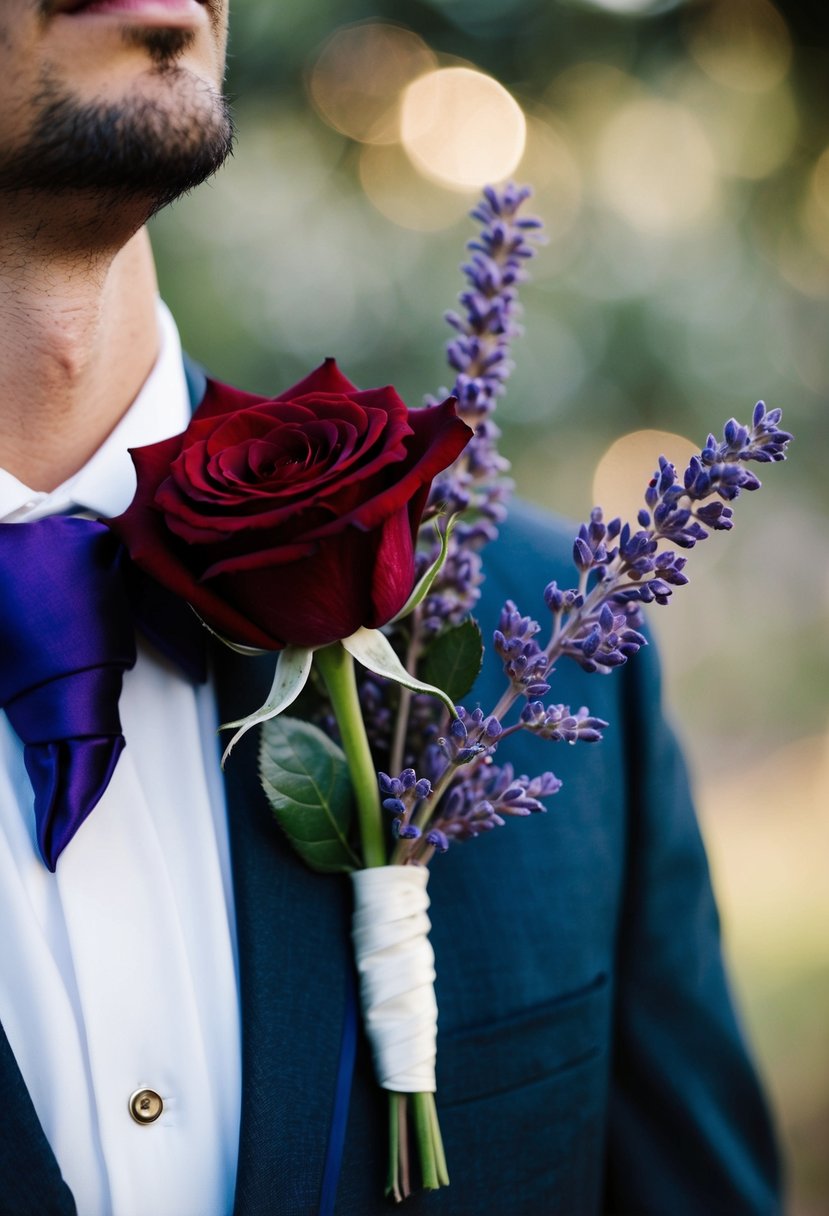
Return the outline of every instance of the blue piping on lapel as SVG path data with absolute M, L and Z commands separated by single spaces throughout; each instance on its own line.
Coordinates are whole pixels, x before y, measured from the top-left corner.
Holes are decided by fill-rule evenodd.
M 341 1170 L 356 1053 L 358 1016 L 356 987 L 353 969 L 349 964 L 346 968 L 346 997 L 335 1096 L 322 1181 L 319 1211 L 319 1216 L 333 1216 L 337 1190 Z
M 183 362 L 185 378 L 192 410 L 195 410 L 202 400 L 206 391 L 207 377 L 202 367 L 194 362 L 188 355 L 183 354 Z

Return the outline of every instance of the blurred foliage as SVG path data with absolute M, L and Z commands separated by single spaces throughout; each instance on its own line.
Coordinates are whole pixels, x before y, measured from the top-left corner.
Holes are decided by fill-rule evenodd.
M 756 0 L 436 0 L 240 1 L 234 6 L 228 83 L 240 128 L 237 154 L 216 180 L 156 219 L 154 230 L 162 291 L 178 319 L 185 344 L 215 375 L 256 391 L 279 392 L 331 353 L 357 384 L 394 383 L 412 405 L 450 379 L 442 361 L 443 311 L 454 304 L 472 194 L 442 187 L 415 167 L 382 114 L 375 143 L 348 137 L 348 107 L 372 104 L 419 45 L 434 67 L 465 65 L 491 75 L 517 99 L 528 121 L 526 149 L 514 176 L 535 186 L 534 206 L 550 231 L 525 293 L 526 329 L 499 421 L 521 493 L 571 517 L 584 516 L 598 491 L 611 511 L 620 481 L 645 481 L 657 451 L 639 465 L 641 444 L 619 445 L 613 477 L 601 458 L 619 437 L 655 428 L 676 460 L 732 414 L 746 420 L 757 397 L 782 407 L 796 440 L 788 467 L 765 470 L 759 501 L 738 503 L 736 536 L 713 538 L 698 556 L 693 586 L 656 620 L 666 653 L 669 699 L 681 712 L 749 1022 L 759 1041 L 794 1162 L 795 1210 L 803 1216 L 829 1211 L 829 1082 L 814 1053 L 826 1064 L 829 963 L 826 935 L 829 883 L 814 858 L 827 843 L 826 732 L 827 645 L 826 400 L 829 387 L 829 109 L 826 17 L 821 3 Z M 768 884 L 756 861 L 788 856 L 787 881 Z M 464 138 L 486 148 L 495 120 L 483 110 Z M 356 56 L 369 35 L 387 49 L 364 55 L 349 78 L 342 48 Z M 770 916 L 779 929 L 774 950 L 764 951 Z

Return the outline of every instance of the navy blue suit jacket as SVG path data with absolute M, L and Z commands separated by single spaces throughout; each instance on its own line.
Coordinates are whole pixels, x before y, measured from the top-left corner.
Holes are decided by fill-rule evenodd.
M 639 1216 L 769 1216 L 780 1211 L 777 1156 L 767 1113 L 735 1019 L 721 960 L 716 909 L 681 756 L 660 712 L 657 658 L 650 647 L 608 679 L 561 664 L 551 697 L 589 708 L 612 723 L 601 745 L 569 747 L 519 736 L 509 741 L 516 770 L 532 774 L 551 767 L 566 783 L 546 814 L 520 820 L 434 860 L 430 885 L 439 1010 L 438 1101 L 452 1184 L 447 1190 L 407 1200 L 407 1213 L 487 1216 Z M 352 963 L 348 935 L 350 905 L 348 880 L 312 874 L 296 859 L 269 815 L 256 775 L 256 743 L 251 733 L 236 749 L 226 773 L 240 957 L 243 1027 L 243 1108 L 235 1216 L 297 1216 L 318 1212 Z M 5 1216 L 69 1216 L 75 1209 L 5 1038 L 0 1033 L 0 1086 L 4 1111 L 0 1140 L 0 1212 Z M 541 612 L 540 589 L 552 576 L 569 586 L 570 530 L 527 508 L 515 507 L 499 540 L 487 552 L 487 578 L 479 615 L 485 631 L 491 630 L 503 599 L 512 596 L 526 612 Z M 359 1039 L 336 1207 L 337 1216 L 380 1216 L 386 1167 L 386 1102 L 374 1083 L 366 1043 Z M 267 689 L 270 666 L 224 653 L 217 658 L 222 720 L 247 713 Z M 469 700 L 491 710 L 501 692 L 496 664 L 489 664 Z

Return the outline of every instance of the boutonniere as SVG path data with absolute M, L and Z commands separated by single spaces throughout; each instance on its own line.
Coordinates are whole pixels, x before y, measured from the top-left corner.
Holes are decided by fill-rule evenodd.
M 449 1183 L 435 1103 L 436 1028 L 435 961 L 428 939 L 428 867 L 434 856 L 516 818 L 539 812 L 562 785 L 552 771 L 520 776 L 497 752 L 509 735 L 526 730 L 550 742 L 598 743 L 607 724 L 588 711 L 548 700 L 555 663 L 569 657 L 588 672 L 608 672 L 630 659 L 646 641 L 640 630 L 643 605 L 664 603 L 687 581 L 685 553 L 711 533 L 732 528 L 732 500 L 761 484 L 748 465 L 783 460 L 790 436 L 779 428 L 780 411 L 757 403 L 749 423 L 727 422 L 720 440 L 712 434 L 681 475 L 661 456 L 635 524 L 606 519 L 597 507 L 575 536 L 573 586 L 541 581 L 546 627 L 508 600 L 491 636 L 505 676 L 503 695 L 494 707 L 462 707 L 481 666 L 482 635 L 472 615 L 482 577 L 481 552 L 503 519 L 510 487 L 492 415 L 511 368 L 508 347 L 517 333 L 517 294 L 540 224 L 521 212 L 529 191 L 488 189 L 474 213 L 482 228 L 470 247 L 461 312 L 446 314 L 455 334 L 447 349 L 455 386 L 421 409 L 408 409 L 392 388 L 359 391 L 329 359 L 302 383 L 270 400 L 213 384 L 185 433 L 133 453 L 139 482 L 131 508 L 111 523 L 140 567 L 189 602 L 206 626 L 239 651 L 276 653 L 273 685 L 265 704 L 234 724 L 225 759 L 242 733 L 261 724 L 260 771 L 273 812 L 306 864 L 324 873 L 350 873 L 354 889 L 353 936 L 365 1025 L 372 1044 L 378 1081 L 389 1093 L 391 1157 L 387 1193 L 399 1201 L 419 1185 L 428 1191 Z M 286 714 L 311 679 L 318 693 L 303 717 Z

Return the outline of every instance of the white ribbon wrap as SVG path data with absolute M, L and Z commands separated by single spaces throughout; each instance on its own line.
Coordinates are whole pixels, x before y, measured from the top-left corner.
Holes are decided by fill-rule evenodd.
M 352 932 L 357 967 L 361 978 L 361 999 L 364 1021 L 373 1052 L 378 1081 L 383 1088 L 400 1093 L 435 1092 L 437 1009 L 434 987 L 435 974 L 434 955 L 428 936 L 431 927 L 427 911 L 430 902 L 426 890 L 429 874 L 428 868 L 414 865 L 391 865 L 352 872 L 355 903 Z

